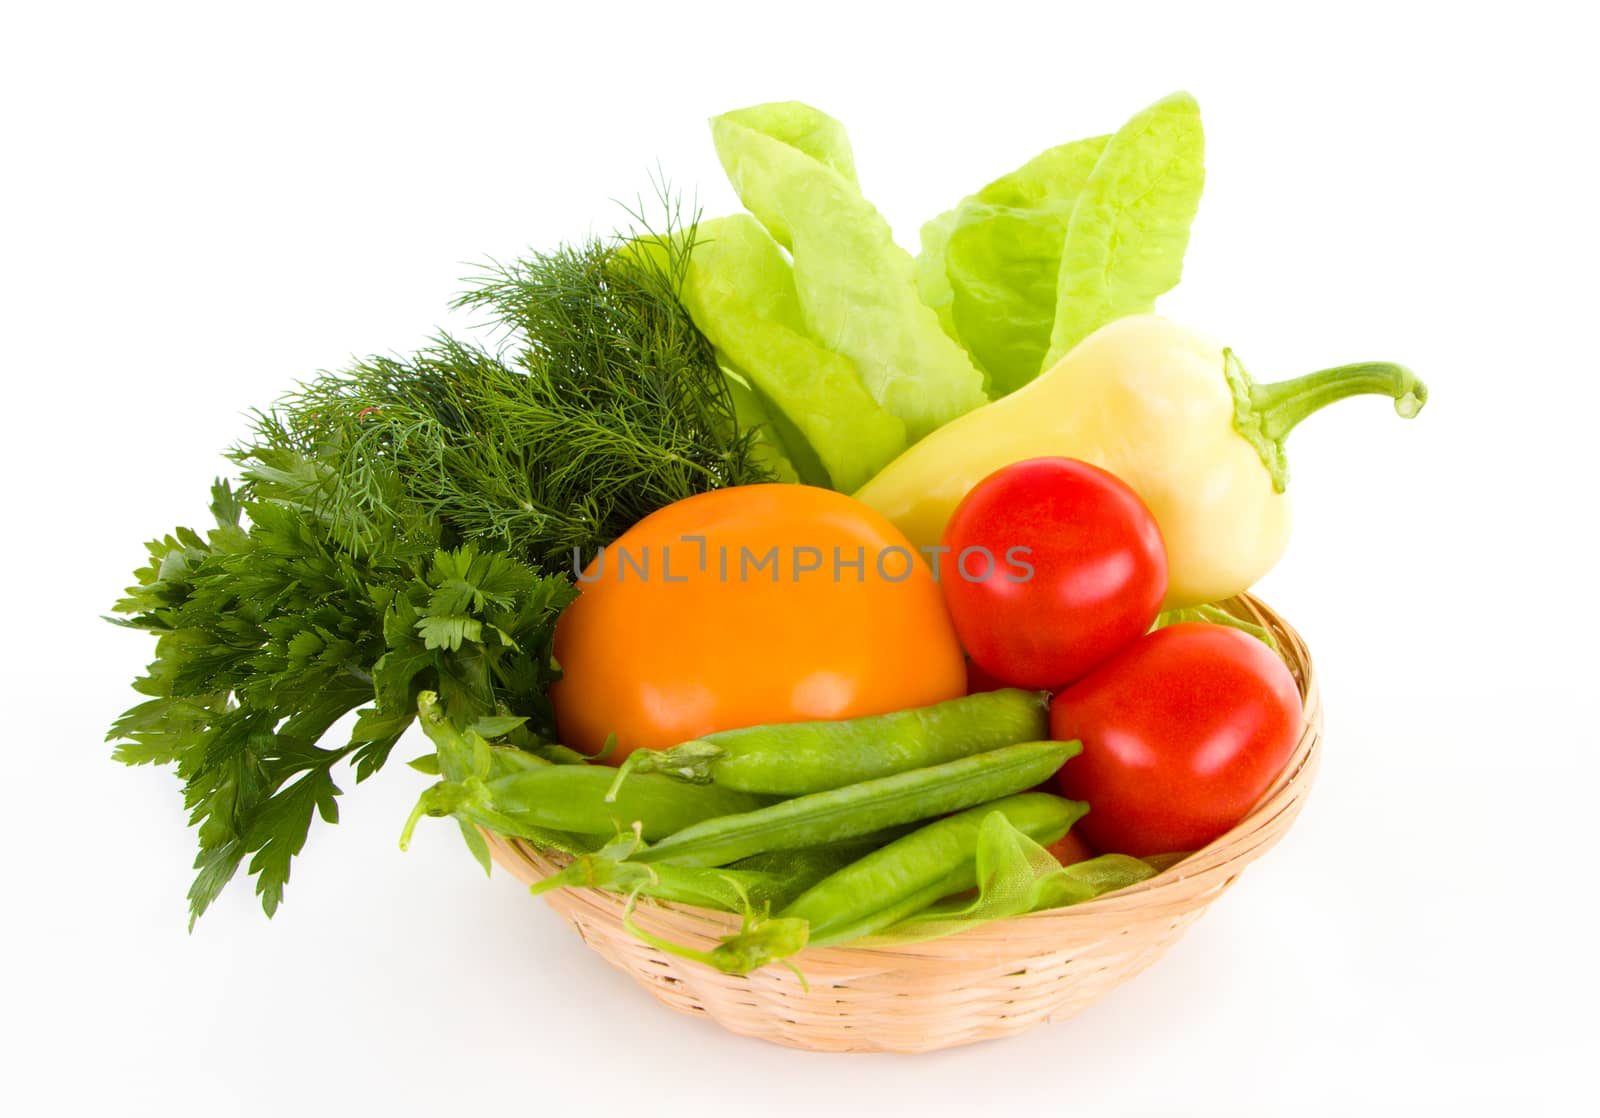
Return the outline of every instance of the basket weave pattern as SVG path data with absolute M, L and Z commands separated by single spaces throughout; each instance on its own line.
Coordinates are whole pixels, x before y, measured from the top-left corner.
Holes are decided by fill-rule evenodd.
M 624 898 L 601 890 L 562 888 L 545 897 L 599 955 L 632 976 L 666 1006 L 710 1018 L 735 1033 L 811 1050 L 920 1052 L 1002 1036 L 1074 1014 L 1149 966 L 1233 883 L 1243 869 L 1278 841 L 1298 814 L 1318 766 L 1322 711 L 1309 653 L 1297 633 L 1267 606 L 1245 595 L 1227 605 L 1232 611 L 1270 629 L 1300 688 L 1306 710 L 1300 741 L 1283 773 L 1249 816 L 1226 835 L 1153 879 L 1084 904 L 1002 920 L 930 941 L 879 947 L 808 948 L 791 959 L 805 974 L 809 990 L 784 966 L 771 965 L 747 976 L 735 976 L 666 954 L 631 935 L 622 925 Z M 711 910 L 641 899 L 633 920 L 655 936 L 696 948 L 709 948 L 740 926 L 738 916 Z M 559 870 L 558 859 L 519 840 L 487 835 L 494 859 L 523 882 L 531 883 Z

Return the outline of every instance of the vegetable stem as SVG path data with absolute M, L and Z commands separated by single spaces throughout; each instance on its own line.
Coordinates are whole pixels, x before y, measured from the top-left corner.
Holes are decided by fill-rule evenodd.
M 1289 380 L 1266 384 L 1256 384 L 1230 348 L 1224 351 L 1224 370 L 1235 400 L 1234 429 L 1255 447 L 1272 477 L 1275 491 L 1283 492 L 1287 484 L 1287 463 L 1283 444 L 1290 432 L 1305 418 L 1332 403 L 1350 396 L 1367 394 L 1386 395 L 1393 399 L 1396 413 L 1403 418 L 1413 418 L 1420 412 L 1428 397 L 1427 387 L 1408 367 L 1390 362 L 1360 362 L 1329 368 Z

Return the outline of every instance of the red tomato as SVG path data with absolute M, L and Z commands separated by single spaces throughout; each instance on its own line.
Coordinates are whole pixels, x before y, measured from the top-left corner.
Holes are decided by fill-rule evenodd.
M 975 663 L 968 659 L 966 663 L 966 693 L 970 695 L 998 690 L 1006 688 L 1007 684 L 991 676 Z
M 1091 859 L 1096 856 L 1094 851 L 1078 832 L 1080 824 L 1075 824 L 1074 829 L 1061 839 L 1046 848 L 1062 866 L 1067 866 Z
M 1052 736 L 1059 740 L 1081 740 L 1084 751 L 1061 769 L 1057 781 L 1062 795 L 1089 802 L 1092 811 L 1076 826 L 1096 849 L 1140 856 L 1199 849 L 1239 824 L 1281 771 L 1292 753 L 1302 730 L 1302 703 L 1297 685 L 1284 663 L 1258 639 L 1226 626 L 1185 622 L 1161 629 L 1140 639 L 1051 701 Z
M 1052 689 L 1074 681 L 1150 628 L 1167 590 L 1167 562 L 1160 531 L 1144 503 L 1125 483 L 1098 467 L 1068 458 L 1033 458 L 1004 467 L 975 486 L 955 509 L 944 534 L 939 577 L 960 641 L 977 668 L 1010 686 Z

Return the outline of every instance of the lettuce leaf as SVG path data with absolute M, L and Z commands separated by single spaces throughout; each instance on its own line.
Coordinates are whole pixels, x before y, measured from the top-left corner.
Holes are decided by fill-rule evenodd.
M 1056 284 L 1057 308 L 1043 367 L 1047 369 L 1097 328 L 1120 317 L 1152 311 L 1156 297 L 1179 283 L 1191 224 L 1197 212 L 1204 181 L 1202 131 L 1198 105 L 1192 96 L 1182 92 L 1171 95 L 1137 114 L 1112 136 L 1073 203 Z
M 925 223 L 920 232 L 921 249 L 914 261 L 915 277 L 918 294 L 922 301 L 934 311 L 947 335 L 961 344 L 966 345 L 956 327 L 952 309 L 954 291 L 947 272 L 946 252 L 950 237 L 958 218 L 957 210 L 950 210 Z
M 918 299 L 911 255 L 894 243 L 889 225 L 861 193 L 841 126 L 829 116 L 795 101 L 754 106 L 712 118 L 713 138 L 720 160 L 744 206 L 792 256 L 795 288 L 805 330 L 824 346 L 849 359 L 874 400 L 903 422 L 911 442 L 984 402 L 983 379 L 964 350 L 945 333 L 935 312 Z M 841 478 L 833 479 L 839 488 L 850 488 Z
M 873 400 L 849 359 L 821 345 L 807 331 L 792 269 L 775 241 L 757 221 L 745 214 L 699 223 L 680 295 L 696 324 L 718 350 L 720 362 L 736 374 L 729 380 L 746 423 L 760 411 L 768 419 L 762 437 L 782 454 L 803 481 L 849 492 L 860 486 L 907 446 L 905 425 Z
M 962 201 L 955 210 L 929 223 L 923 230 L 924 257 L 940 246 L 940 231 L 943 227 L 942 268 L 951 325 L 987 378 L 988 395 L 998 398 L 1024 385 L 1040 372 L 1057 313 L 1057 278 L 1074 203 L 1110 139 L 1103 136 L 1053 147 Z M 925 302 L 939 289 L 930 278 L 921 285 Z M 932 272 L 935 262 L 918 260 L 923 272 Z
M 741 430 L 755 432 L 753 459 L 763 465 L 778 482 L 828 485 L 826 474 L 818 463 L 810 476 L 803 476 L 795 464 L 796 457 L 806 464 L 808 448 L 795 448 L 773 418 L 773 411 L 752 385 L 747 376 L 723 362 L 722 371 L 727 380 L 736 423 Z M 808 456 L 814 459 L 814 451 Z
M 998 810 L 984 817 L 975 854 L 978 890 L 975 896 L 950 898 L 922 910 L 859 942 L 864 946 L 899 944 L 933 939 L 1009 917 L 1081 903 L 1154 877 L 1158 870 L 1148 862 L 1122 854 L 1108 854 L 1063 867 L 1049 851 L 1022 832 Z

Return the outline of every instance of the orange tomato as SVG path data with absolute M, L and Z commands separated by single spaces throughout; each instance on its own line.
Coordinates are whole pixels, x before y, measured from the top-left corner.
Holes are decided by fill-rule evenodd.
M 886 518 L 847 495 L 806 485 L 774 484 L 723 489 L 684 499 L 645 518 L 587 564 L 580 594 L 559 620 L 553 647 L 564 677 L 550 689 L 562 742 L 592 755 L 615 733 L 618 747 L 607 758 L 616 763 L 636 748 L 661 749 L 716 731 L 760 724 L 864 716 L 942 701 L 965 694 L 964 657 L 928 563 Z

